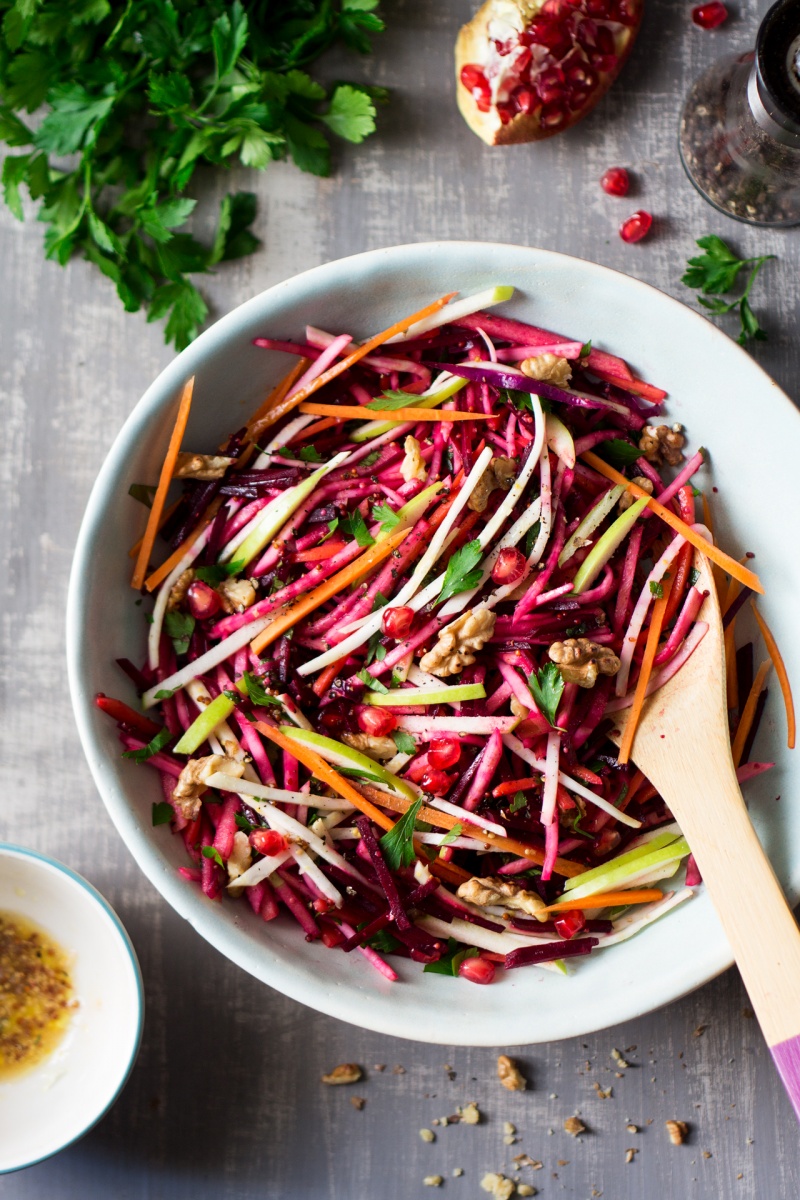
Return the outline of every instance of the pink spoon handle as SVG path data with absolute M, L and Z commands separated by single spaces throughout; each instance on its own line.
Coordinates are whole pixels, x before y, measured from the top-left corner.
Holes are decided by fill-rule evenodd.
M 800 1121 L 800 1035 L 797 1035 L 770 1047 L 774 1062 L 798 1118 Z

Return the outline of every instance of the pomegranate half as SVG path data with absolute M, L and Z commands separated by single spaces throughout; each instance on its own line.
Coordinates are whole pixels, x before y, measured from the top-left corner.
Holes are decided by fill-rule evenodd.
M 614 82 L 630 52 L 642 20 L 643 0 L 487 0 L 472 20 L 460 30 L 456 46 L 457 99 L 460 110 L 471 129 L 489 145 L 504 145 L 540 140 L 567 129 L 586 115 Z

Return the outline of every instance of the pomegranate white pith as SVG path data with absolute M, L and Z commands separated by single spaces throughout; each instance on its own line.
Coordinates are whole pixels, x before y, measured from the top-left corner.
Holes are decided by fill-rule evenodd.
M 549 137 L 573 125 L 590 111 L 616 78 L 631 49 L 641 22 L 643 0 L 488 0 L 471 21 L 461 29 L 456 46 L 457 99 L 461 113 L 474 132 L 490 145 L 521 143 Z

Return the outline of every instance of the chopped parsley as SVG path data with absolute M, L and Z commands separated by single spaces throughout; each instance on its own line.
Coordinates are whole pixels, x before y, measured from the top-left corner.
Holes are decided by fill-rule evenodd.
M 658 599 L 663 599 L 664 591 L 662 583 L 657 581 L 650 581 L 649 587 L 651 595 Z
M 419 798 L 409 808 L 406 812 L 388 832 L 381 837 L 379 844 L 382 853 L 388 867 L 393 872 L 405 867 L 411 866 L 415 860 L 416 856 L 413 844 L 413 836 L 416 818 L 423 804 L 423 800 Z
M 457 976 L 460 965 L 465 959 L 477 957 L 480 953 L 476 947 L 459 950 L 458 943 L 451 936 L 448 940 L 448 950 L 438 961 L 426 964 L 423 969 L 423 973 L 437 973 L 449 976 Z
M 343 517 L 340 521 L 340 527 L 344 533 L 355 539 L 358 545 L 363 548 L 368 547 L 374 544 L 374 540 L 369 532 L 365 521 L 360 512 L 356 509 L 353 513 Z
M 171 805 L 165 801 L 152 803 L 152 825 L 156 826 L 169 823 L 175 814 Z
M 163 749 L 171 740 L 173 736 L 168 729 L 164 728 L 157 733 L 147 745 L 136 750 L 124 751 L 122 757 L 138 762 L 143 762 L 148 760 Z
M 195 618 L 189 614 L 176 611 L 171 611 L 166 613 L 164 620 L 164 627 L 172 642 L 176 655 L 180 656 L 186 654 L 195 625 Z
M 402 730 L 396 729 L 392 731 L 391 736 L 399 753 L 413 755 L 416 751 L 416 743 L 414 739 L 410 734 Z
M 451 597 L 475 587 L 481 581 L 482 571 L 479 565 L 483 552 L 479 539 L 475 539 L 462 547 L 453 554 L 448 563 L 441 591 L 437 600 L 438 603 L 443 603 Z
M 195 571 L 195 577 L 213 587 L 217 586 L 226 579 L 239 573 L 245 565 L 243 559 L 229 563 L 223 564 L 215 564 L 197 567 Z
M 532 672 L 528 678 L 528 683 L 537 706 L 551 726 L 555 727 L 556 721 L 556 713 L 564 688 L 564 680 L 558 667 L 555 663 L 549 662 L 537 672 Z

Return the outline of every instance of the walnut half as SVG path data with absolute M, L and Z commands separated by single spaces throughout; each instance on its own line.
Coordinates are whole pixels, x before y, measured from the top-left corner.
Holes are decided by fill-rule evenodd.
M 476 652 L 482 649 L 494 631 L 496 617 L 494 611 L 479 606 L 465 612 L 439 632 L 437 643 L 420 661 L 420 669 L 441 678 L 460 673 L 464 667 L 475 662 Z
M 244 775 L 244 763 L 223 755 L 211 755 L 189 760 L 182 770 L 172 794 L 186 820 L 194 820 L 200 809 L 202 796 L 206 789 L 206 780 L 213 774 L 219 772 L 240 778 Z
M 456 893 L 459 898 L 478 907 L 495 906 L 523 912 L 546 922 L 545 903 L 537 894 L 527 891 L 520 885 L 510 880 L 495 878 L 483 878 L 473 877 L 460 885 Z
M 682 424 L 675 424 L 670 428 L 665 423 L 657 426 L 645 425 L 641 431 L 639 447 L 644 457 L 649 461 L 657 465 L 663 462 L 673 466 L 678 465 L 683 459 L 682 449 L 685 443 Z
M 564 682 L 575 683 L 584 688 L 594 687 L 599 674 L 614 676 L 620 668 L 620 660 L 609 647 L 598 644 L 584 637 L 553 643 L 548 650 L 549 658 L 558 665 Z
M 502 456 L 493 458 L 477 482 L 467 502 L 467 506 L 474 512 L 485 512 L 491 493 L 498 488 L 508 491 L 516 478 L 517 466 L 517 459 Z
M 198 454 L 190 452 L 179 452 L 173 478 L 187 478 L 205 481 L 215 480 L 223 477 L 229 466 L 234 462 L 234 458 L 223 456 Z
M 524 360 L 520 365 L 522 370 L 528 377 L 536 380 L 553 382 L 558 385 L 564 386 L 568 385 L 571 379 L 571 367 L 568 360 L 548 352 Z

